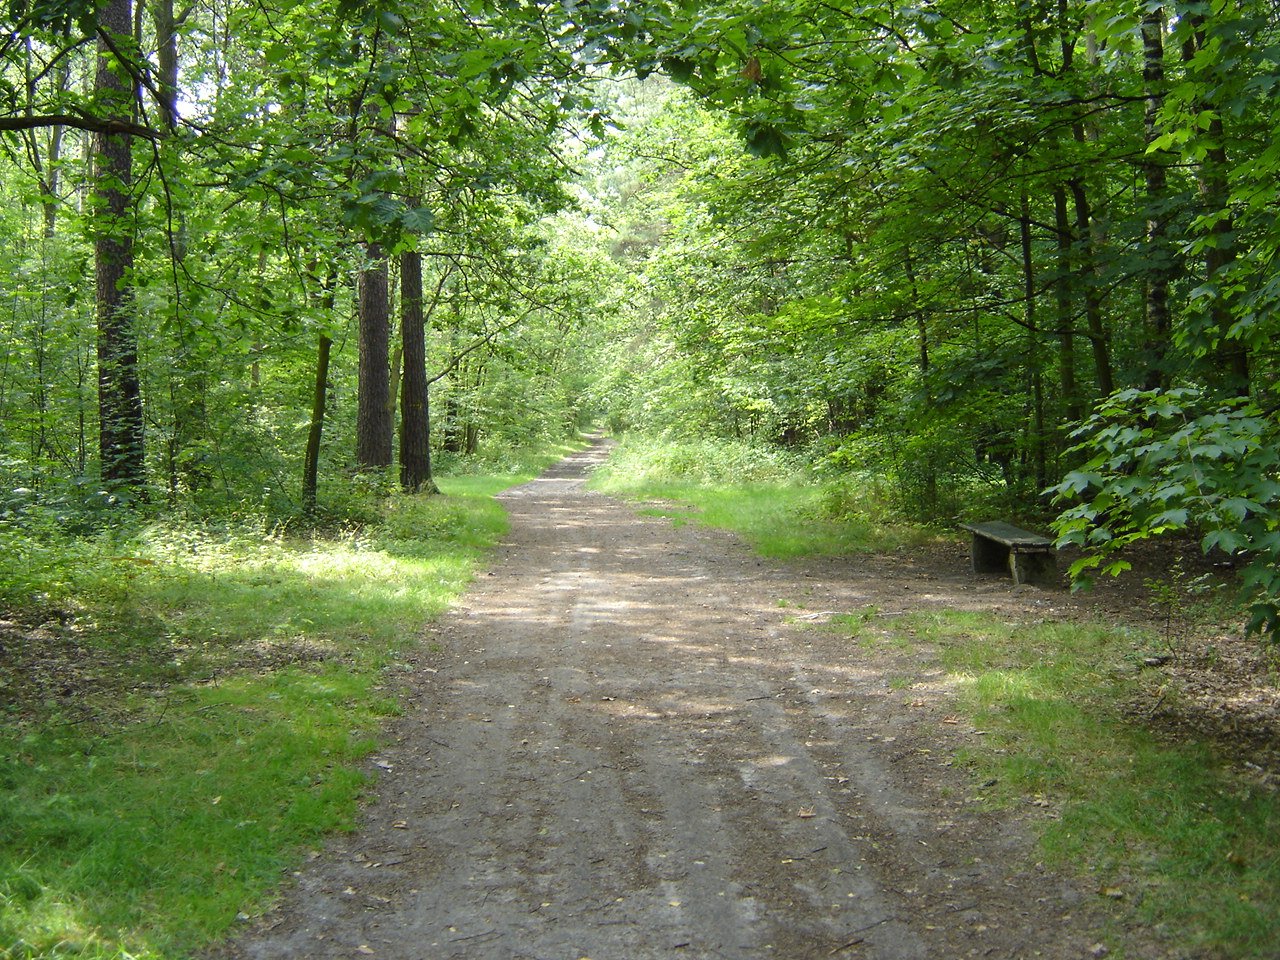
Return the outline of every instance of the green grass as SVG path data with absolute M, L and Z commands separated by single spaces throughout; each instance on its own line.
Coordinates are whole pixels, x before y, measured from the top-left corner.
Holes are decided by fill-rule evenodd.
M 490 494 L 530 477 L 563 454 L 565 447 L 520 462 L 501 474 L 443 477 L 444 497 L 390 497 L 380 519 L 321 537 L 262 532 L 261 526 L 154 525 L 83 539 L 22 537 L 20 549 L 0 551 L 0 608 L 41 611 L 72 620 L 56 655 L 29 648 L 20 675 L 0 675 L 0 690 L 10 702 L 0 711 L 0 957 L 175 960 L 216 939 L 236 923 L 236 915 L 264 910 L 284 871 L 327 833 L 350 827 L 365 783 L 359 762 L 376 747 L 380 727 L 397 710 L 395 676 L 426 621 L 439 614 L 471 580 L 476 564 L 507 529 L 504 511 Z M 53 674 L 53 688 L 31 686 L 30 674 Z M 71 684 L 71 697 L 48 696 L 48 690 Z M 46 562 L 44 579 L 30 565 L 35 557 Z M 16 548 L 21 534 L 0 532 Z
M 961 707 L 986 734 L 963 755 L 978 782 L 997 781 L 984 795 L 999 807 L 1035 800 L 1048 803 L 1058 814 L 1043 826 L 1042 847 L 1048 860 L 1068 869 L 1083 869 L 1100 891 L 1130 903 L 1141 919 L 1197 955 L 1230 958 L 1271 958 L 1280 924 L 1280 797 L 1237 776 L 1202 742 L 1164 740 L 1126 718 L 1122 705 L 1136 679 L 1120 667 L 1157 643 L 1154 637 L 1104 624 L 1017 624 L 972 612 L 933 612 L 901 616 L 887 623 L 888 630 L 934 647 L 958 688 Z
M 675 523 L 694 522 L 735 532 L 764 557 L 789 558 L 812 555 L 839 556 L 863 552 L 889 551 L 930 539 L 932 535 L 921 527 L 894 521 L 879 504 L 864 503 L 864 509 L 851 509 L 843 498 L 845 490 L 815 482 L 797 467 L 750 448 L 704 441 L 691 445 L 627 439 L 591 481 L 592 489 L 633 500 L 670 502 L 668 506 L 649 509 L 652 514 L 670 516 Z M 832 508 L 838 498 L 839 510 Z
M 0 758 L 0 940 L 6 957 L 178 957 L 227 928 L 241 910 L 253 910 L 303 845 L 350 823 L 364 779 L 353 764 L 373 748 L 378 722 L 394 708 L 394 701 L 376 691 L 370 672 L 332 664 L 318 669 L 287 668 L 264 676 L 238 676 L 216 685 L 170 690 L 164 702 L 136 710 L 128 727 L 106 734 L 53 727 L 3 742 Z

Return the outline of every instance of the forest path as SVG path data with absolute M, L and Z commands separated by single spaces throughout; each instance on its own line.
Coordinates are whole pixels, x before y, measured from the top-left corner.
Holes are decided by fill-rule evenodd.
M 968 775 L 950 760 L 976 732 L 944 716 L 923 683 L 905 692 L 894 683 L 897 662 L 817 625 L 833 611 L 898 611 L 925 605 L 1048 604 L 1052 594 L 1012 594 L 1005 583 L 975 583 L 958 559 L 954 581 L 925 580 L 907 564 L 870 558 L 808 569 L 762 561 L 727 534 L 640 515 L 632 507 L 584 489 L 583 478 L 607 453 L 601 442 L 504 497 L 512 528 L 492 567 L 433 632 L 435 653 L 423 652 L 405 714 L 377 759 L 378 783 L 357 833 L 339 838 L 303 868 L 281 905 L 217 955 L 250 958 L 641 960 L 645 958 L 1077 958 L 1097 956 L 1106 921 L 1098 899 L 1040 867 L 1017 817 L 983 813 Z

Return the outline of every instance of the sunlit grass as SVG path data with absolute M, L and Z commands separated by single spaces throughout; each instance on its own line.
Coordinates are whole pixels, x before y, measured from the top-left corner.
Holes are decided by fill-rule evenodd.
M 1164 741 L 1126 718 L 1122 705 L 1133 675 L 1118 668 L 1154 639 L 1110 624 L 1020 624 L 973 612 L 941 611 L 896 617 L 887 628 L 929 644 L 950 674 L 962 707 L 986 736 L 976 738 L 962 756 L 979 782 L 996 781 L 983 794 L 996 805 L 1016 805 L 1032 800 L 1048 804 L 1055 814 L 1043 823 L 1042 848 L 1051 862 L 1089 875 L 1100 894 L 1130 902 L 1143 920 L 1199 957 L 1274 958 L 1276 930 L 1280 930 L 1280 796 L 1241 778 L 1204 743 Z
M 95 672 L 112 676 L 70 715 L 59 705 L 32 704 L 0 732 L 0 957 L 173 960 L 224 934 L 242 914 L 262 911 L 285 869 L 329 832 L 350 827 L 366 780 L 358 762 L 375 748 L 381 723 L 398 710 L 388 668 L 407 656 L 426 622 L 441 612 L 470 581 L 477 564 L 506 530 L 505 513 L 490 494 L 531 477 L 565 451 L 560 448 L 527 458 L 501 474 L 443 479 L 444 497 L 391 497 L 379 521 L 314 535 L 235 525 L 153 525 L 136 531 L 116 530 L 92 540 L 56 539 L 26 545 L 52 563 L 58 575 L 46 582 L 0 559 L 0 587 L 73 617 L 77 641 Z
M 627 499 L 669 501 L 672 506 L 652 509 L 679 524 L 689 521 L 734 532 L 745 539 L 761 555 L 781 559 L 815 555 L 836 556 L 898 549 L 906 544 L 926 542 L 932 535 L 920 527 L 867 517 L 832 518 L 824 514 L 824 488 L 799 477 L 791 481 L 758 481 L 746 483 L 674 482 L 655 478 L 652 473 L 638 477 L 628 476 L 619 467 L 603 471 L 591 484 L 594 489 Z
M 844 481 L 820 481 L 799 461 L 770 448 L 726 440 L 671 441 L 653 437 L 626 436 L 590 484 L 595 490 L 630 499 L 669 501 L 674 522 L 691 521 L 736 532 L 764 556 L 786 558 L 815 555 L 836 556 L 896 549 L 932 539 L 931 530 L 899 520 L 872 487 L 856 488 Z

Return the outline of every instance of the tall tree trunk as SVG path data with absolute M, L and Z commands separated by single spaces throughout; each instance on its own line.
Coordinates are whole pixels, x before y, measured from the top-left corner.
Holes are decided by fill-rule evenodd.
M 1105 233 L 1098 227 L 1084 177 L 1077 175 L 1068 181 L 1073 206 L 1077 237 L 1077 253 L 1078 272 L 1083 281 L 1085 317 L 1098 390 L 1103 397 L 1115 392 L 1115 384 L 1110 352 L 1110 336 L 1102 313 L 1101 280 L 1096 251 L 1106 245 Z M 1100 137 L 1098 123 L 1081 118 L 1072 125 L 1073 137 L 1078 144 L 1096 147 Z M 1085 31 L 1085 56 L 1091 69 L 1099 64 L 1099 43 L 1094 31 Z M 1096 80 L 1089 85 L 1092 92 L 1099 95 L 1104 90 Z M 1067 15 L 1067 0 L 1061 0 L 1060 18 Z
M 403 375 L 401 395 L 400 466 L 400 483 L 407 492 L 439 493 L 432 476 L 430 453 L 429 389 L 426 374 L 425 331 L 425 314 L 423 304 L 422 255 L 415 251 L 406 251 L 401 255 L 400 266 L 402 320 L 401 324 Z
M 173 363 L 169 371 L 172 417 L 170 495 L 176 495 L 181 484 L 196 491 L 209 484 L 211 473 L 205 453 L 200 449 L 203 429 L 207 416 L 207 377 L 199 355 L 199 333 L 189 321 L 180 285 L 188 242 L 185 212 L 170 205 L 169 211 L 168 238 L 171 263 L 173 325 L 178 341 Z M 174 0 L 152 0 L 149 6 L 156 36 L 158 69 L 155 86 L 164 129 L 170 135 L 165 150 L 177 149 L 178 109 L 179 83 L 178 30 L 180 18 L 174 14 Z
M 131 139 L 127 133 L 95 135 L 95 195 L 94 214 L 99 410 L 99 448 L 102 477 L 107 481 L 140 490 L 145 480 L 144 427 L 136 335 L 131 314 L 131 289 L 134 254 L 131 203 Z M 99 28 L 112 41 L 99 40 L 94 94 L 105 109 L 118 118 L 132 121 L 136 105 L 130 80 L 111 47 L 128 50 L 132 45 L 132 0 L 108 0 L 99 13 Z
M 389 321 L 387 261 L 378 244 L 370 243 L 368 249 L 368 264 L 359 275 L 359 357 L 357 415 L 357 441 L 356 458 L 360 469 L 379 470 L 391 465 L 393 456 L 393 426 L 388 407 L 389 385 Z
M 179 64 L 177 50 L 177 25 L 172 0 L 155 0 L 152 7 L 157 43 L 157 54 L 158 76 L 157 90 L 160 95 L 160 108 L 164 125 L 167 131 L 175 131 L 178 124 L 177 99 Z
M 1079 272 L 1083 279 L 1086 323 L 1094 364 L 1096 382 L 1101 395 L 1106 396 L 1114 392 L 1115 385 L 1110 353 L 1109 335 L 1103 318 L 1101 298 L 1099 292 L 1099 275 L 1094 244 L 1094 224 L 1086 187 L 1081 179 L 1075 178 L 1070 181 L 1077 233 Z
M 1037 325 L 1035 280 L 1031 226 L 1030 198 L 1024 188 L 1021 199 L 1021 210 L 1019 219 L 1025 302 L 1025 320 L 1028 333 L 1028 371 L 1032 393 L 1033 433 L 1031 447 L 1031 453 L 1037 492 L 1048 486 L 1043 377 L 1039 360 L 1039 334 Z
M 1073 271 L 1072 256 L 1073 241 L 1065 187 L 1059 183 L 1053 187 L 1053 196 L 1057 245 L 1057 274 L 1054 282 L 1059 344 L 1060 379 L 1066 420 L 1073 424 L 1082 419 L 1082 404 L 1076 376 L 1075 347 L 1075 323 L 1073 313 Z
M 314 515 L 318 502 L 318 470 L 328 398 L 328 380 L 332 341 L 326 333 L 320 333 L 317 346 L 317 358 L 310 419 L 304 458 L 301 498 L 304 515 Z M 332 313 L 337 297 L 337 273 L 331 273 L 319 301 L 322 310 L 327 314 Z
M 1172 272 L 1172 253 L 1168 239 L 1167 182 L 1165 159 L 1159 151 L 1148 151 L 1142 161 L 1147 207 L 1146 239 L 1148 270 L 1145 282 L 1145 342 L 1147 370 L 1144 376 L 1144 387 L 1155 389 L 1166 385 L 1168 377 L 1164 362 L 1171 333 L 1171 317 L 1169 303 L 1169 289 Z M 1159 135 L 1159 113 L 1163 105 L 1165 92 L 1164 43 L 1165 14 L 1163 7 L 1155 7 L 1144 16 L 1141 27 L 1144 46 L 1144 131 L 1146 144 L 1149 148 Z
M 65 129 L 61 126 L 54 126 L 49 131 L 46 154 L 46 169 L 42 177 L 42 206 L 45 240 L 54 240 L 57 231 L 58 199 L 61 177 L 62 151 Z M 69 69 L 59 72 L 60 81 L 59 90 L 65 90 L 69 81 Z M 38 159 L 38 150 L 34 154 Z
M 30 460 L 32 471 L 28 485 L 40 489 L 44 472 L 40 465 L 48 450 L 49 422 L 48 351 L 49 315 L 52 291 L 44 286 L 32 328 L 35 417 L 31 442 Z M 35 130 L 28 133 L 29 152 L 41 190 L 42 230 L 40 250 L 43 271 L 51 270 L 49 259 L 57 247 L 58 196 L 60 180 L 64 126 L 53 126 L 48 131 L 42 155 L 41 143 Z M 66 92 L 70 82 L 70 58 L 64 58 L 55 74 L 58 93 Z M 36 81 L 30 74 L 31 66 L 35 61 L 30 49 L 32 41 L 28 39 L 28 102 L 34 102 Z
M 328 377 L 332 340 L 325 334 L 320 334 L 318 342 L 316 368 L 308 436 L 305 450 L 301 497 L 303 513 L 309 516 L 315 513 L 317 505 L 318 469 L 327 403 Z

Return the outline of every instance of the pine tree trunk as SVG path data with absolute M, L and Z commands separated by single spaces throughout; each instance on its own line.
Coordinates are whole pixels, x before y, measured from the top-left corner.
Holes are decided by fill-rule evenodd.
M 430 453 L 429 391 L 426 375 L 425 335 L 421 255 L 413 250 L 402 253 L 400 263 L 402 320 L 401 325 L 403 374 L 401 394 L 400 467 L 400 483 L 407 492 L 439 493 L 432 476 Z
M 94 239 L 96 286 L 100 470 L 105 481 L 140 490 L 145 480 L 144 424 L 136 336 L 131 313 L 131 287 L 134 256 L 131 206 L 131 137 L 124 133 L 95 135 Z M 116 117 L 132 121 L 135 107 L 130 83 L 106 40 L 99 40 L 94 92 L 100 103 Z M 99 13 L 99 26 L 117 48 L 131 48 L 132 13 L 130 0 L 108 0 Z
M 392 464 L 392 423 L 388 408 L 389 374 L 389 322 L 387 262 L 378 244 L 370 244 L 368 250 L 369 264 L 361 271 L 359 279 L 359 356 L 357 411 L 357 442 L 356 457 L 359 468 L 367 470 L 380 470 Z

